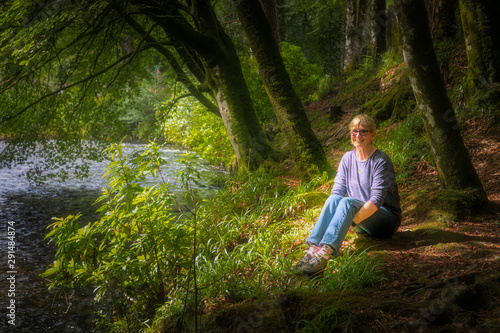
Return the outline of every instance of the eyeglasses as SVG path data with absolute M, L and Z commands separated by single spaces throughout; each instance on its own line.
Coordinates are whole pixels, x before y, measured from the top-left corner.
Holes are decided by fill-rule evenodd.
M 371 131 L 367 130 L 350 130 L 351 135 L 354 136 L 358 136 L 356 135 L 362 136 L 364 136 L 369 132 Z

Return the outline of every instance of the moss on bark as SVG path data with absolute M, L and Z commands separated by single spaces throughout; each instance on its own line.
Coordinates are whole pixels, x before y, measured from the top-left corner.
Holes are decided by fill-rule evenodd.
M 189 69 L 204 86 L 208 88 L 217 101 L 219 110 L 231 141 L 237 160 L 239 169 L 257 169 L 262 163 L 266 159 L 274 153 L 256 115 L 244 77 L 236 50 L 232 40 L 225 32 L 217 18 L 211 3 L 207 1 L 195 1 L 183 9 L 189 11 L 194 22 L 188 21 L 185 15 L 181 14 L 178 6 L 152 5 L 149 1 L 133 0 L 134 4 L 145 5 L 140 9 L 162 28 L 172 41 L 176 43 L 177 50 Z
M 225 58 L 221 58 L 220 64 L 212 69 L 216 87 L 215 88 L 216 99 L 227 131 L 229 135 L 232 146 L 238 161 L 238 166 L 240 170 L 254 170 L 273 154 L 267 137 L 257 118 L 238 60 L 234 52 L 233 56 L 229 55 Z
M 403 82 L 400 82 L 395 85 L 380 97 L 369 101 L 360 107 L 360 112 L 368 114 L 378 123 L 390 119 L 394 121 L 398 121 L 405 118 L 409 110 L 409 107 L 414 104 L 414 97 L 411 91 L 411 87 L 406 77 Z
M 258 64 L 260 74 L 263 80 L 266 91 L 273 106 L 280 127 L 284 134 L 290 151 L 298 169 L 304 173 L 305 178 L 310 178 L 323 172 L 332 173 L 332 169 L 327 160 L 322 146 L 312 130 L 303 105 L 295 91 L 284 65 L 277 43 L 273 37 L 271 28 L 258 1 L 233 0 L 242 24 Z
M 500 2 L 487 0 L 460 0 L 460 12 L 462 23 L 463 33 L 466 44 L 468 63 L 468 91 L 473 101 L 486 100 L 495 103 L 500 102 L 500 89 L 498 86 L 500 83 L 500 34 L 498 33 L 500 29 L 500 21 L 498 18 L 500 14 Z
M 445 188 L 460 190 L 471 188 L 476 189 L 478 193 L 476 205 L 480 206 L 487 201 L 487 197 L 461 136 L 459 124 L 447 93 L 434 50 L 428 25 L 425 9 L 423 2 L 416 0 L 397 0 L 396 5 L 397 18 L 403 37 L 403 52 L 412 88 L 416 98 L 418 108 L 421 113 L 438 169 L 441 183 Z

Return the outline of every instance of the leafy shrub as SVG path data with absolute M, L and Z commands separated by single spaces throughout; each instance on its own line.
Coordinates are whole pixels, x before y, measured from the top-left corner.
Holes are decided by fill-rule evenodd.
M 281 47 L 281 52 L 285 66 L 290 76 L 290 78 L 299 96 L 304 103 L 311 102 L 317 98 L 316 93 L 318 89 L 320 82 L 324 76 L 323 71 L 320 66 L 308 62 L 308 61 L 298 46 L 286 42 L 282 42 Z
M 173 197 L 170 193 L 168 184 L 159 184 L 151 187 L 142 185 L 147 174 L 158 175 L 162 160 L 159 156 L 157 145 L 146 151 L 124 156 L 120 145 L 113 145 L 109 150 L 111 161 L 106 174 L 108 186 L 99 200 L 102 205 L 99 210 L 102 214 L 101 219 L 81 227 L 78 223 L 79 215 L 57 219 L 47 237 L 58 247 L 55 263 L 42 275 L 51 278 L 50 288 L 84 285 L 93 285 L 96 302 L 111 302 L 109 318 L 114 317 L 116 321 L 115 326 L 124 327 L 126 331 L 138 331 L 142 321 L 153 315 L 157 307 L 166 302 L 176 303 L 183 293 L 185 282 L 189 277 L 191 250 L 190 237 L 192 230 L 188 220 L 179 220 L 169 207 L 173 205 Z
M 128 128 L 128 134 L 132 140 L 138 140 L 143 142 L 147 142 L 154 139 L 158 134 L 160 127 L 155 116 L 157 105 L 163 100 L 165 100 L 170 93 L 170 87 L 165 82 L 168 76 L 168 72 L 162 72 L 159 66 L 155 66 L 153 70 L 151 70 L 139 80 L 125 90 L 127 92 L 121 92 L 121 96 L 110 96 L 110 98 L 115 98 L 119 100 L 115 107 L 121 121 L 125 123 Z

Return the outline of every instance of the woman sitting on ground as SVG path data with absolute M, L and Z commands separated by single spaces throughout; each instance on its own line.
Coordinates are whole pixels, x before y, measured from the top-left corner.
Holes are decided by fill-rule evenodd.
M 375 237 L 391 237 L 401 225 L 401 214 L 400 201 L 393 164 L 388 155 L 373 146 L 373 140 L 376 135 L 376 125 L 373 119 L 363 113 L 355 117 L 349 124 L 351 142 L 356 149 L 348 152 L 342 157 L 330 196 L 326 201 L 316 224 L 306 243 L 309 247 L 307 254 L 294 266 L 294 270 L 308 274 L 314 274 L 324 270 L 330 257 L 338 254 L 343 241 L 351 225 L 355 227 L 356 232 Z

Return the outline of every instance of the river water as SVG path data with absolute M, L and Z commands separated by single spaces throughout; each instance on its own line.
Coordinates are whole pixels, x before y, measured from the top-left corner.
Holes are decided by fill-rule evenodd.
M 91 176 L 85 180 L 69 179 L 63 183 L 55 182 L 40 186 L 32 186 L 23 175 L 26 166 L 20 165 L 12 169 L 0 168 L 0 296 L 0 332 L 28 332 L 32 333 L 47 332 L 91 332 L 97 308 L 93 303 L 91 291 L 78 289 L 65 294 L 54 291 L 48 291 L 47 280 L 38 276 L 47 269 L 54 260 L 56 248 L 45 239 L 47 228 L 52 222 L 52 217 L 64 217 L 70 214 L 82 213 L 83 217 L 79 221 L 83 222 L 97 219 L 94 203 L 105 184 L 102 175 L 107 162 L 93 163 L 91 167 Z M 161 170 L 167 182 L 175 184 L 176 174 L 184 167 L 177 161 L 185 151 L 174 148 L 162 148 L 161 151 L 168 164 Z M 201 175 L 201 191 L 203 196 L 208 196 L 215 192 L 217 187 L 211 185 L 214 178 L 224 177 L 224 172 L 198 161 L 196 167 Z M 127 145 L 126 150 L 131 151 L 140 147 L 137 145 Z M 178 187 L 173 187 L 180 197 L 182 190 Z M 0 153 L 3 148 L 0 141 Z

